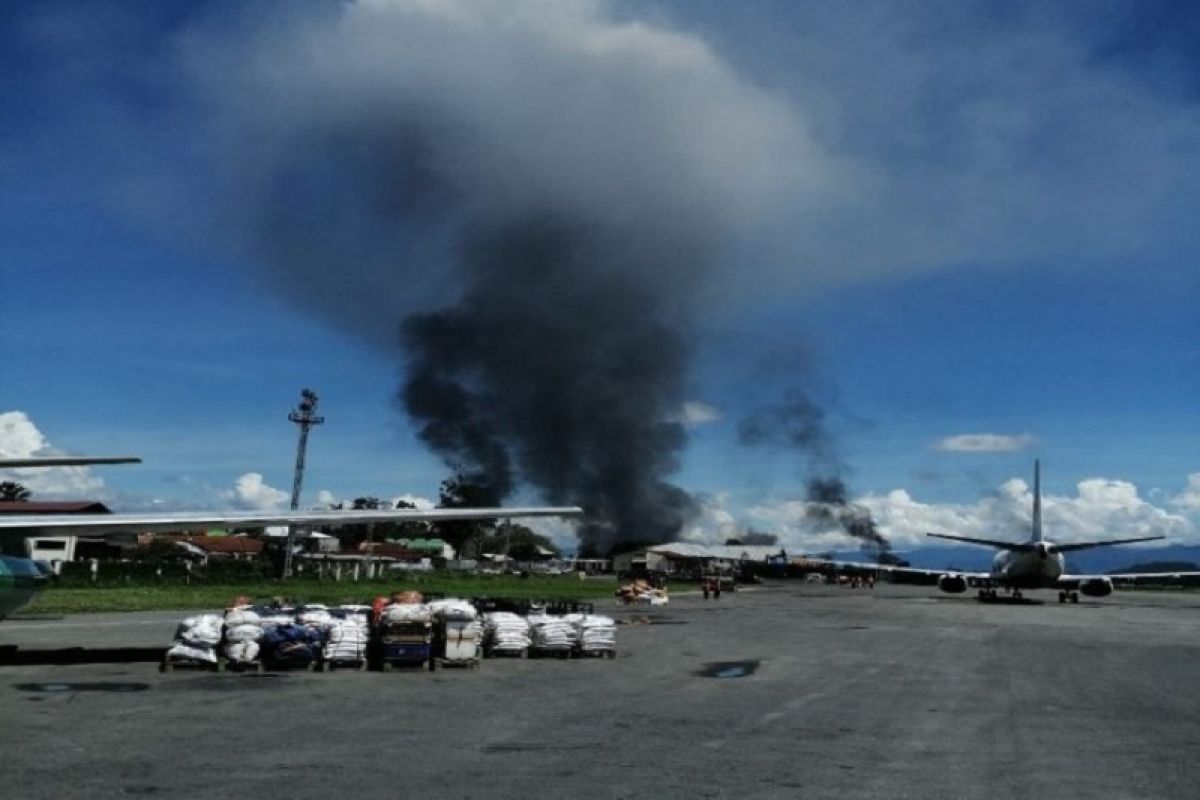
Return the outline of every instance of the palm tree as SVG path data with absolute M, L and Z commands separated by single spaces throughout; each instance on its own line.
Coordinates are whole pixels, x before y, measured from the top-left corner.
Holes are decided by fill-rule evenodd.
M 0 484 L 0 501 L 24 501 L 30 499 L 31 493 L 26 487 L 18 483 L 11 481 L 2 481 Z

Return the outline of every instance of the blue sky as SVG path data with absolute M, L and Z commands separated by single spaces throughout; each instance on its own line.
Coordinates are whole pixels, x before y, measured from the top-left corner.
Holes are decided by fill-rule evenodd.
M 796 386 L 821 400 L 854 494 L 882 504 L 897 489 L 923 505 L 922 525 L 943 509 L 988 521 L 976 505 L 1043 457 L 1047 493 L 1081 504 L 1079 482 L 1101 478 L 1135 485 L 1138 502 L 1120 512 L 1195 537 L 1187 476 L 1200 470 L 1196 220 L 1200 205 L 1200 72 L 1192 44 L 1198 15 L 1188 3 L 1114 3 L 1099 17 L 1080 4 L 1031 5 L 997 4 L 862 4 L 843 15 L 824 3 L 593 5 L 561 24 L 602 27 L 635 18 L 708 48 L 722 75 L 769 94 L 805 130 L 810 172 L 834 175 L 822 187 L 771 195 L 782 212 L 752 232 L 736 227 L 712 291 L 734 299 L 696 308 L 698 354 L 688 378 L 689 398 L 713 406 L 719 419 L 693 427 L 677 482 L 711 498 L 711 536 L 724 518 L 781 532 L 797 521 L 779 509 L 798 497 L 806 462 L 800 453 L 739 447 L 736 421 L 758 403 Z M 11 80 L 0 123 L 0 243 L 0 411 L 22 411 L 56 448 L 79 453 L 136 452 L 146 465 L 102 472 L 106 493 L 126 505 L 227 503 L 238 476 L 256 471 L 270 486 L 289 489 L 296 432 L 285 416 L 305 385 L 318 390 L 328 423 L 312 435 L 307 493 L 432 496 L 447 471 L 418 441 L 395 398 L 403 373 L 399 346 L 386 339 L 392 317 L 357 326 L 353 307 L 331 314 L 281 286 L 280 275 L 230 243 L 209 205 L 222 184 L 211 175 L 198 108 L 183 101 L 187 59 L 218 58 L 206 30 L 230 31 L 262 22 L 236 5 L 160 4 L 150 17 L 123 4 L 17 4 L 0 29 L 0 58 Z M 982 433 L 1032 437 L 1032 444 L 1007 452 L 947 452 L 934 448 L 945 437 Z M 1100 515 L 1077 524 L 1080 536 L 1121 520 Z M 318 16 L 337 17 L 337 4 L 312 4 Z M 334 270 L 325 278 L 333 295 L 344 278 Z M 381 316 L 377 296 L 360 313 Z

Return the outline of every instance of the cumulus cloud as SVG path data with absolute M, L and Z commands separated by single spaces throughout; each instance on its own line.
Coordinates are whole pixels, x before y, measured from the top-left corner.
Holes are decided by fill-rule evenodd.
M 27 468 L 0 470 L 0 481 L 12 481 L 21 484 L 30 490 L 33 500 L 56 500 L 107 499 L 109 494 L 103 480 L 95 475 L 86 467 L 53 467 L 49 468 Z M 15 410 L 0 413 L 0 458 L 19 458 L 64 455 L 63 451 L 54 448 L 26 413 Z
M 924 503 L 903 488 L 853 499 L 870 510 L 880 532 L 899 550 L 929 545 L 926 532 L 950 533 L 967 536 L 1020 540 L 1030 534 L 1033 498 L 1030 485 L 1017 477 L 1001 484 L 995 492 L 972 503 Z M 1074 495 L 1043 494 L 1043 518 L 1046 538 L 1058 542 L 1069 542 L 1162 535 L 1176 543 L 1193 543 L 1200 539 L 1200 531 L 1193 520 L 1155 505 L 1141 496 L 1136 485 L 1128 481 L 1096 477 L 1079 481 Z M 788 500 L 751 506 L 738 515 L 757 529 L 776 534 L 789 550 L 812 552 L 837 549 L 857 549 L 859 543 L 838 529 L 814 527 L 802 500 Z M 1200 475 L 1195 481 L 1189 476 L 1189 487 L 1200 484 Z
M 1026 433 L 1012 435 L 1000 434 L 982 433 L 980 434 L 964 434 L 943 438 L 934 444 L 934 449 L 945 452 L 967 452 L 971 453 L 994 452 L 1011 452 L 1023 450 L 1037 443 L 1037 439 L 1030 434 Z
M 1188 474 L 1186 487 L 1184 491 L 1170 498 L 1170 502 L 1172 506 L 1191 512 L 1200 511 L 1200 472 Z
M 430 510 L 436 507 L 435 502 L 425 497 L 408 493 L 405 493 L 391 498 L 391 502 L 395 507 L 395 504 L 402 501 L 412 505 L 418 510 Z
M 279 511 L 290 498 L 290 493 L 268 486 L 260 473 L 250 472 L 239 477 L 234 488 L 221 492 L 221 497 L 235 508 L 250 511 Z

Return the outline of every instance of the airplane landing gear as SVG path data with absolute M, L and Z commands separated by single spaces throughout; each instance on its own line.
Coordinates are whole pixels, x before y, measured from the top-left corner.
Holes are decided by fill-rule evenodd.
M 1079 598 L 1078 593 L 1073 591 L 1060 591 L 1059 596 L 1059 602 L 1064 603 L 1069 600 L 1072 603 L 1079 603 Z

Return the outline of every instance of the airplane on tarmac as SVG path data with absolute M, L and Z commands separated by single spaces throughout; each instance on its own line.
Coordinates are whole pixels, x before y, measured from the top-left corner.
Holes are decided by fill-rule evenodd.
M 569 517 L 583 515 L 580 507 L 514 507 L 510 508 L 482 508 L 321 511 L 255 512 L 195 512 L 161 513 L 35 515 L 0 515 L 0 544 L 6 533 L 23 538 L 30 535 L 52 535 L 169 532 L 192 528 L 218 526 L 259 528 L 280 525 L 303 526 L 325 525 L 332 526 L 393 521 L 443 521 L 477 519 L 549 517 Z M 30 602 L 51 580 L 52 572 L 43 564 L 28 558 L 0 555 L 0 621 Z M 42 459 L 0 459 L 0 468 L 15 467 L 73 466 L 89 464 L 139 463 L 140 459 L 129 457 L 104 458 L 51 457 Z
M 1057 589 L 1059 603 L 1078 602 L 1080 593 L 1092 597 L 1103 597 L 1113 593 L 1113 578 L 1132 581 L 1177 577 L 1198 577 L 1200 572 L 1166 573 L 1129 573 L 1105 575 L 1066 573 L 1064 553 L 1103 547 L 1164 539 L 1162 535 L 1113 540 L 1058 544 L 1045 540 L 1043 535 L 1039 460 L 1034 462 L 1034 493 L 1031 537 L 1025 542 L 1015 542 L 931 533 L 926 534 L 931 537 L 987 546 L 998 549 L 989 572 L 945 571 L 852 562 L 834 561 L 823 562 L 837 568 L 866 569 L 894 575 L 937 576 L 937 586 L 942 592 L 963 594 L 971 585 L 978 586 L 978 598 L 981 602 L 998 600 L 998 590 L 1007 590 L 1015 601 L 1023 598 L 1022 589 Z

